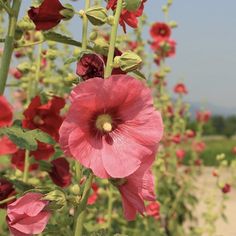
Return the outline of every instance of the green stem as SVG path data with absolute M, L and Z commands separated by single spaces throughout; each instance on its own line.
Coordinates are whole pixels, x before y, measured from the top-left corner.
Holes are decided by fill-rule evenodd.
M 39 41 L 27 44 L 20 45 L 15 48 L 21 48 L 34 46 L 39 44 L 43 44 L 41 43 L 45 42 L 45 40 L 41 40 Z
M 87 48 L 87 42 L 88 26 L 88 19 L 85 13 L 83 16 L 83 25 L 82 40 L 82 51 L 85 51 Z M 90 0 L 86 0 L 85 5 L 85 12 L 90 6 Z
M 21 0 L 14 0 L 13 2 L 12 9 L 11 9 L 13 14 L 9 17 L 9 24 L 8 31 L 7 35 L 5 39 L 4 49 L 3 53 L 2 60 L 0 68 L 0 95 L 4 93 L 6 83 L 12 55 L 14 47 L 14 40 L 17 22 L 17 20 L 21 4 Z
M 92 173 L 91 173 L 89 177 L 86 182 L 83 193 L 81 201 L 76 211 L 74 218 L 74 236 L 80 236 L 82 235 L 84 219 L 85 219 L 85 211 L 87 206 L 87 202 L 89 195 L 92 184 L 93 178 L 94 177 Z
M 13 200 L 17 197 L 16 196 L 12 196 L 10 197 L 5 199 L 1 201 L 0 200 L 0 205 L 4 204 Z
M 108 55 L 107 63 L 105 71 L 105 75 L 104 77 L 106 78 L 110 76 L 112 72 L 112 68 L 113 64 L 114 55 L 116 40 L 118 28 L 120 16 L 121 15 L 122 7 L 123 0 L 118 0 L 117 3 L 116 11 L 114 20 L 114 24 L 113 24 L 111 33 L 110 38 L 109 50 Z
M 29 171 L 30 162 L 29 157 L 30 152 L 29 154 L 29 150 L 26 150 L 25 153 L 24 169 L 23 178 L 23 182 L 27 183 L 28 179 Z
M 2 6 L 7 13 L 11 16 L 13 14 L 12 10 L 7 4 L 2 1 L 4 0 L 0 0 L 0 6 Z
M 110 235 L 111 231 L 112 214 L 113 204 L 113 190 L 111 184 L 109 187 L 108 203 L 108 235 Z
M 33 94 L 34 92 L 33 96 L 36 96 L 37 92 L 38 85 L 40 76 L 41 59 L 42 49 L 42 44 L 39 44 L 38 49 L 37 61 L 36 68 L 35 78 L 34 85 L 34 90 Z

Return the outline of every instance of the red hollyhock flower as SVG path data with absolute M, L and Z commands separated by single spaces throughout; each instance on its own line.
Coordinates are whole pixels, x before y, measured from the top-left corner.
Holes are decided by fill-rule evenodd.
M 226 183 L 222 189 L 222 192 L 225 194 L 229 193 L 231 190 L 231 185 Z
M 23 76 L 22 72 L 18 69 L 16 68 L 12 68 L 11 70 L 10 68 L 10 73 L 15 79 L 19 79 Z
M 183 83 L 179 83 L 177 84 L 176 84 L 174 88 L 174 92 L 178 94 L 187 94 L 188 92 L 184 84 Z
M 39 129 L 47 133 L 57 140 L 58 140 L 59 136 L 58 131 L 61 125 L 63 119 L 60 115 L 60 111 L 64 106 L 66 101 L 62 98 L 56 97 L 54 97 L 45 104 L 42 104 L 39 96 L 36 96 L 31 102 L 30 104 L 23 114 L 24 114 L 25 118 L 23 119 L 22 124 L 24 128 L 33 129 Z
M 194 138 L 196 134 L 195 133 L 193 130 L 186 130 L 185 134 L 187 138 Z
M 148 164 L 146 163 L 141 166 L 138 170 L 131 175 L 127 177 L 124 179 L 117 179 L 112 182 L 118 187 L 118 188 L 121 194 L 122 199 L 122 203 L 124 211 L 124 215 L 126 219 L 130 221 L 135 219 L 137 213 L 143 214 L 146 210 L 144 203 L 144 200 L 151 201 L 155 201 L 156 195 L 155 197 L 154 188 L 154 178 L 149 167 L 147 170 L 147 166 L 150 166 L 150 162 L 154 160 L 154 156 L 152 157 L 151 157 Z
M 1 178 L 0 181 L 0 201 L 4 200 L 14 195 L 15 194 L 15 190 L 12 183 L 8 181 L 5 179 Z M 8 204 L 9 204 L 12 202 L 9 202 L 6 204 L 2 204 L 1 203 L 0 208 L 5 208 L 7 205 Z
M 28 12 L 28 14 L 30 18 L 34 23 L 36 27 L 36 30 L 48 30 L 54 27 L 60 23 L 60 22 L 64 17 L 64 16 L 60 14 L 60 11 L 64 9 L 65 9 L 62 5 L 59 0 L 44 0 L 40 6 L 36 8 L 35 7 L 31 7 L 31 8 Z
M 159 40 L 168 39 L 171 35 L 171 28 L 165 23 L 161 22 L 157 22 L 153 24 L 150 29 L 150 34 L 155 40 Z
M 148 0 L 143 0 L 140 6 L 136 11 L 132 11 L 132 12 L 125 9 L 122 10 L 119 23 L 123 28 L 123 29 L 126 34 L 126 24 L 133 28 L 137 28 L 138 26 L 138 17 L 142 16 L 144 8 L 144 3 Z M 116 9 L 117 1 L 118 0 L 109 0 L 107 5 L 107 9 L 111 9 L 110 8 L 114 11 Z
M 12 109 L 10 105 L 7 101 L 4 96 L 0 96 L 0 111 L 4 111 L 5 112 L 0 112 L 0 128 L 3 127 L 11 125 L 13 116 Z M 15 144 L 10 140 L 9 140 L 7 136 L 0 136 L 0 156 L 3 155 L 11 154 L 17 151 L 17 148 Z
M 233 146 L 232 153 L 236 155 L 236 145 L 234 148 Z
M 206 146 L 206 144 L 202 141 L 196 141 L 192 143 L 192 148 L 195 152 L 200 153 L 201 153 L 205 150 Z
M 158 56 L 156 60 L 156 64 L 158 65 L 160 60 L 163 58 L 170 57 L 174 56 L 176 53 L 176 42 L 174 40 L 170 39 L 168 39 L 158 40 L 160 39 L 156 40 L 151 43 L 151 47 L 153 50 L 157 55 Z
M 81 83 L 72 91 L 70 99 L 72 104 L 66 117 L 60 129 L 60 144 L 66 155 L 71 156 L 88 168 L 92 169 L 93 173 L 102 178 L 106 178 L 110 177 L 117 178 L 122 178 L 131 174 L 139 168 L 142 163 L 147 161 L 147 157 L 152 153 L 157 151 L 157 147 L 163 133 L 163 125 L 160 113 L 154 109 L 153 102 L 150 89 L 145 86 L 142 82 L 128 75 L 116 75 L 104 80 L 100 78 L 91 79 Z
M 97 54 L 89 53 L 85 53 L 79 60 L 77 64 L 77 68 L 76 73 L 84 80 L 90 79 L 92 78 L 99 77 L 103 78 L 104 76 L 104 69 L 105 65 L 103 60 L 102 57 Z
M 198 159 L 194 161 L 195 166 L 201 166 L 202 164 L 202 160 L 200 159 Z
M 89 196 L 87 203 L 88 205 L 92 205 L 97 201 L 98 195 L 98 190 L 99 188 L 97 184 L 95 183 L 93 183 L 92 186 L 93 193 Z
M 179 134 L 175 134 L 177 135 L 173 135 L 171 138 L 171 141 L 176 144 L 179 144 L 181 141 L 181 135 Z
M 147 216 L 153 217 L 154 219 L 159 220 L 160 218 L 160 203 L 156 201 L 154 202 L 149 203 L 146 207 L 146 212 Z
M 48 160 L 54 153 L 55 152 L 53 147 L 49 145 L 44 143 L 38 142 L 38 149 L 35 151 L 31 151 L 29 155 L 34 157 L 36 161 L 43 160 Z M 25 154 L 25 150 L 18 150 L 17 152 L 13 154 L 11 161 L 11 162 L 13 166 L 14 167 L 22 171 L 24 171 Z M 33 163 L 32 165 L 31 163 L 29 170 L 32 171 L 38 169 L 38 163 Z
M 181 149 L 177 149 L 176 151 L 176 155 L 180 162 L 181 161 L 184 159 L 184 158 L 186 154 L 185 150 Z
M 52 167 L 50 172 L 49 173 L 50 176 L 53 182 L 57 185 L 63 188 L 64 188 L 70 185 L 71 183 L 71 176 L 70 172 L 69 163 L 65 158 L 58 158 L 52 161 L 51 160 Z
M 209 111 L 198 111 L 196 114 L 196 118 L 198 122 L 207 123 L 209 120 L 211 116 L 211 112 Z

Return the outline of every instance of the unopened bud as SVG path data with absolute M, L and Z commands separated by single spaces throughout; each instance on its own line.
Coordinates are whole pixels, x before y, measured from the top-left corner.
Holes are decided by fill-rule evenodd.
M 97 39 L 98 35 L 99 34 L 95 31 L 94 31 L 90 33 L 89 38 L 92 42 L 93 41 Z
M 139 68 L 142 62 L 142 60 L 137 54 L 130 51 L 126 51 L 128 52 L 125 52 L 120 56 L 115 57 L 114 62 L 114 67 L 120 67 L 122 71 L 126 72 L 130 72 L 135 70 Z
M 79 195 L 80 193 L 80 186 L 77 184 L 74 185 L 70 187 L 70 192 L 75 195 Z
M 105 8 L 96 6 L 94 7 L 92 7 L 87 10 L 86 11 L 85 13 L 88 19 L 92 24 L 96 26 L 100 26 L 106 23 L 107 21 L 107 10 Z
M 21 63 L 17 66 L 17 68 L 18 70 L 23 73 L 27 73 L 31 70 L 31 66 L 29 62 L 23 62 Z
M 178 27 L 178 25 L 176 21 L 171 21 L 167 24 L 172 28 L 174 28 Z
M 142 0 L 131 0 L 133 1 L 129 0 L 124 0 L 124 8 L 129 11 L 136 11 L 141 6 Z
M 70 4 L 65 4 L 64 7 L 64 9 L 60 11 L 60 14 L 64 17 L 63 20 L 70 20 L 72 17 L 73 19 L 73 17 L 75 13 L 73 6 Z
M 43 201 L 44 200 L 50 201 L 50 205 L 49 205 L 51 209 L 55 210 L 59 210 L 64 208 L 67 204 L 66 196 L 65 196 L 64 192 L 63 192 L 59 190 L 56 190 L 52 191 L 44 195 L 46 196 L 43 197 Z
M 31 19 L 30 19 L 28 15 L 24 16 L 17 24 L 17 25 L 21 30 L 26 31 L 34 30 L 35 29 L 35 25 Z

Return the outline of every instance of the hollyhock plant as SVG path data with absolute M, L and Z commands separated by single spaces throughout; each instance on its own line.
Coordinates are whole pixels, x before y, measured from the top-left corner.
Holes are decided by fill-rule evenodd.
M 151 157 L 149 161 L 149 165 L 147 162 L 143 165 L 135 172 L 131 175 L 125 178 L 121 179 L 116 179 L 112 181 L 115 186 L 117 186 L 122 198 L 122 202 L 124 213 L 125 218 L 129 221 L 131 221 L 135 219 L 137 213 L 144 214 L 146 210 L 144 203 L 144 200 L 151 201 L 155 201 L 156 197 L 154 191 L 154 178 L 151 171 L 147 166 L 150 165 L 150 160 L 151 160 L 155 159 Z
M 155 40 L 159 40 L 168 39 L 171 35 L 171 29 L 166 23 L 162 22 L 157 22 L 153 24 L 150 29 L 150 34 L 153 38 Z
M 149 203 L 146 207 L 146 215 L 152 217 L 157 220 L 161 219 L 160 218 L 160 203 L 156 201 Z
M 0 128 L 5 127 L 11 125 L 13 116 L 12 109 L 10 105 L 4 96 L 0 96 L 0 111 L 4 111 L 5 112 L 0 112 Z M 17 151 L 17 148 L 15 144 L 6 136 L 0 136 L 0 156 L 3 155 L 11 154 Z
M 52 136 L 55 140 L 58 140 L 59 136 L 58 131 L 61 125 L 63 119 L 60 115 L 60 110 L 64 107 L 65 103 L 65 99 L 58 97 L 54 97 L 45 104 L 42 104 L 42 103 L 39 96 L 36 96 L 31 102 L 27 109 L 23 113 L 25 118 L 23 119 L 22 124 L 24 128 L 33 129 L 39 129 L 47 133 Z
M 184 83 L 180 83 L 176 84 L 174 88 L 174 92 L 181 95 L 189 93 L 188 92 L 186 86 L 185 87 Z
M 198 122 L 207 123 L 211 117 L 211 112 L 209 111 L 197 111 L 196 116 L 196 118 Z
M 89 53 L 84 53 L 79 59 L 77 66 L 76 73 L 84 80 L 90 79 L 95 77 L 99 77 L 103 78 L 104 76 L 104 72 L 105 64 L 102 58 L 102 57 L 97 54 Z
M 7 220 L 8 226 L 10 231 L 13 236 L 24 236 L 29 235 L 38 234 L 42 233 L 46 226 L 50 217 L 50 212 L 46 208 L 48 204 L 48 201 L 42 200 L 43 195 L 39 193 L 28 193 L 7 206 Z
M 38 7 L 37 8 L 33 7 L 28 11 L 28 14 L 30 18 L 34 23 L 36 27 L 36 30 L 48 30 L 54 27 L 59 24 L 62 19 L 65 18 L 60 12 L 65 9 L 59 0 L 43 0 L 42 4 Z
M 54 183 L 59 186 L 63 188 L 64 188 L 70 185 L 71 183 L 71 175 L 69 167 L 69 162 L 64 158 L 58 158 L 52 161 L 51 160 L 51 165 L 52 165 L 51 169 L 49 173 L 49 175 Z
M 142 16 L 144 8 L 144 3 L 148 0 L 142 0 L 142 1 L 138 9 L 134 11 L 129 11 L 125 9 L 122 10 L 119 22 L 121 26 L 122 26 L 125 33 L 126 33 L 126 24 L 133 28 L 137 28 L 138 26 L 138 17 Z M 115 11 L 117 2 L 117 0 L 109 0 L 107 5 L 107 9 L 111 9 L 114 11 Z
M 15 190 L 12 183 L 5 179 L 1 178 L 0 179 L 0 201 L 4 200 L 14 195 L 15 194 Z M 0 208 L 5 208 L 7 205 L 8 204 L 12 203 L 10 202 L 4 204 L 0 204 Z
M 156 152 L 163 133 L 163 125 L 160 113 L 154 109 L 150 89 L 146 87 L 143 83 L 128 75 L 116 75 L 104 80 L 100 78 L 91 79 L 81 83 L 72 91 L 70 98 L 72 104 L 66 117 L 60 129 L 60 144 L 66 155 L 71 156 L 78 161 L 84 166 L 91 169 L 97 177 L 106 178 L 110 177 L 117 178 L 122 178 L 131 174 L 139 168 L 141 164 L 146 162 L 151 153 Z

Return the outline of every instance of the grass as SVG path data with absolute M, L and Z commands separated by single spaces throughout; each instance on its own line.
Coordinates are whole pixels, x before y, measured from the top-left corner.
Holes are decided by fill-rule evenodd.
M 206 144 L 206 149 L 200 156 L 205 166 L 215 166 L 217 165 L 216 156 L 223 153 L 226 155 L 226 161 L 227 159 L 230 163 L 232 160 L 236 160 L 236 155 L 232 153 L 232 149 L 235 145 L 236 147 L 236 139 L 228 139 L 223 137 L 217 138 L 212 137 L 208 137 L 204 140 Z M 186 161 L 187 163 L 190 158 L 190 152 L 187 152 Z

